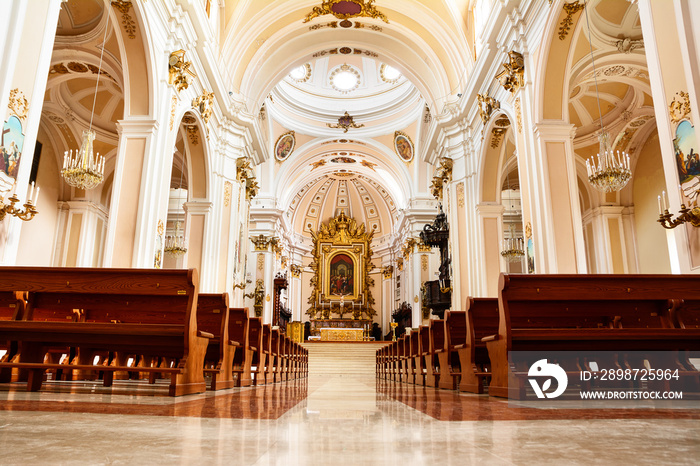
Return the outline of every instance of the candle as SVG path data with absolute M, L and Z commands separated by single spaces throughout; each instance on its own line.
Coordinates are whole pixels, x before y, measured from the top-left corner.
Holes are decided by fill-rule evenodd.
M 662 198 L 664 211 L 667 211 L 668 209 L 666 201 L 666 195 L 665 191 L 666 190 L 662 191 Z
M 36 207 L 38 201 L 39 195 L 40 187 L 37 187 L 35 192 L 34 195 L 34 199 L 33 203 Z
M 682 186 L 679 183 L 678 187 L 680 196 L 680 201 L 683 206 L 684 203 L 684 198 Z
M 661 215 L 663 214 L 661 196 L 659 196 L 661 195 L 657 196 L 658 204 L 659 214 Z

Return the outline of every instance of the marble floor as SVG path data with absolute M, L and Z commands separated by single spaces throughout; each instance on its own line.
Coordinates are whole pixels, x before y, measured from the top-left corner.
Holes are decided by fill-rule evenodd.
M 0 384 L 0 464 L 174 464 L 307 465 L 524 464 L 700 464 L 700 410 L 608 409 L 604 410 L 519 408 L 499 399 L 383 381 L 367 377 L 312 376 L 304 380 L 172 398 L 165 396 L 166 386 L 150 386 L 137 382 L 119 382 L 110 390 L 90 382 L 50 382 L 38 393 L 29 393 L 19 384 Z

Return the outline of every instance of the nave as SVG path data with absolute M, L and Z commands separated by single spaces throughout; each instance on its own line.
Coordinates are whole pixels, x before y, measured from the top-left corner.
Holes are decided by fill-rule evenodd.
M 162 386 L 149 386 L 137 381 L 119 381 L 110 389 L 93 382 L 47 382 L 42 392 L 30 392 L 4 384 L 0 385 L 0 444 L 3 464 L 162 464 L 201 464 L 205 462 L 248 465 L 365 464 L 401 465 L 422 464 L 695 464 L 700 456 L 700 414 L 699 410 L 605 409 L 540 409 L 516 407 L 504 399 L 376 379 L 373 374 L 358 372 L 348 374 L 315 371 L 314 354 L 310 353 L 310 377 L 255 387 L 236 388 L 174 398 L 166 396 Z

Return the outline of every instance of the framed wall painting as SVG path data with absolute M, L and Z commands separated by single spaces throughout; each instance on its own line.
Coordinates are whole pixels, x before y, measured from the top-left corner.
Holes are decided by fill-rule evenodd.
M 396 131 L 394 137 L 394 147 L 395 151 L 404 162 L 408 163 L 412 161 L 414 154 L 414 146 L 409 136 L 401 131 Z
M 277 139 L 274 149 L 275 158 L 279 161 L 284 161 L 290 156 L 294 149 L 296 144 L 294 131 L 290 131 L 283 134 Z

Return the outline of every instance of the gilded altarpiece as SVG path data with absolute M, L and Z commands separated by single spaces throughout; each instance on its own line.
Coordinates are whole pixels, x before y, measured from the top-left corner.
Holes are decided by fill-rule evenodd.
M 355 220 L 341 212 L 338 216 L 329 220 L 328 224 L 322 223 L 317 233 L 311 232 L 313 243 L 313 261 L 311 265 L 314 275 L 311 280 L 312 291 L 308 302 L 310 306 L 306 313 L 310 316 L 313 330 L 330 327 L 339 328 L 361 328 L 370 321 L 376 313 L 373 307 L 375 302 L 370 289 L 374 282 L 368 273 L 375 267 L 371 262 L 372 253 L 371 244 L 373 232 L 366 232 L 364 223 L 358 226 Z

